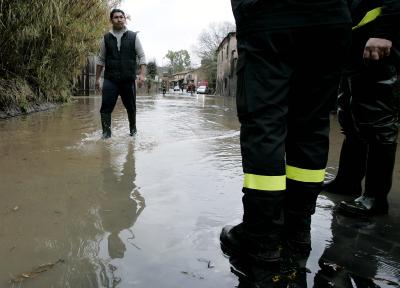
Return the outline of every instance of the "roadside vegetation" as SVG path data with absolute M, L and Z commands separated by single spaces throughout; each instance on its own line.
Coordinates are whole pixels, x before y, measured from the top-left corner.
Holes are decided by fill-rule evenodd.
M 18 109 L 22 112 L 28 112 L 30 105 L 47 102 L 63 102 L 69 99 L 74 78 L 78 74 L 88 55 L 95 53 L 98 49 L 99 40 L 108 27 L 108 17 L 110 8 L 118 5 L 120 1 L 98 0 L 88 0 L 84 1 L 76 0 L 0 0 L 0 111 L 5 111 L 11 109 Z

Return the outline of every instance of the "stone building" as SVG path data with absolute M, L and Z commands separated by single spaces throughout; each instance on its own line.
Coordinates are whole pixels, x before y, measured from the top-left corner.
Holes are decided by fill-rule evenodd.
M 184 85 L 185 88 L 188 84 L 192 83 L 197 87 L 201 85 L 203 85 L 207 86 L 208 82 L 206 75 L 201 67 L 196 69 L 186 70 L 178 73 L 172 74 L 169 81 L 170 81 L 172 87 L 176 85 L 180 86 Z
M 185 70 L 185 71 L 178 72 L 171 75 L 170 82 L 172 87 L 178 86 L 181 87 L 181 86 L 186 84 L 186 78 L 188 73 L 190 73 L 190 70 L 188 71 Z
M 237 49 L 236 32 L 230 32 L 222 41 L 219 46 L 217 50 L 217 66 L 216 89 L 216 94 L 223 96 L 229 96 L 234 97 L 236 94 L 236 81 L 237 83 L 236 68 L 237 60 L 238 56 Z
M 208 86 L 208 81 L 207 76 L 203 69 L 201 67 L 196 69 L 194 69 L 189 75 L 188 73 L 188 78 L 190 81 L 190 82 L 194 83 L 196 87 L 201 86 L 201 85 Z

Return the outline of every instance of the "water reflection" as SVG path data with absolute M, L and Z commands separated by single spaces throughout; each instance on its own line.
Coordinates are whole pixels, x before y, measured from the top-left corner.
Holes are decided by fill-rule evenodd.
M 231 272 L 238 277 L 239 284 L 237 288 L 267 288 L 271 287 L 278 288 L 284 288 L 288 287 L 293 288 L 307 288 L 307 275 L 310 271 L 305 267 L 310 253 L 301 254 L 295 253 L 288 248 L 284 248 L 284 255 L 279 263 L 268 265 L 263 265 L 235 256 L 228 257 L 231 265 Z
M 360 219 L 347 217 L 340 214 L 334 209 L 333 214 L 331 227 L 333 236 L 319 260 L 319 265 L 320 269 L 314 279 L 315 287 L 400 287 L 398 280 L 400 279 L 399 259 L 389 261 L 394 256 L 392 252 L 398 245 L 386 238 L 379 219 Z M 384 268 L 382 264 L 386 264 Z
M 395 217 L 386 216 L 367 219 L 350 218 L 340 214 L 331 206 L 329 197 L 322 195 L 318 200 L 318 210 L 313 220 L 313 228 L 326 236 L 328 233 L 322 229 L 321 225 L 332 232 L 332 237 L 326 241 L 326 246 L 322 253 L 318 253 L 318 249 L 311 251 L 311 256 L 297 253 L 289 248 L 284 246 L 282 250 L 283 257 L 279 263 L 271 266 L 264 266 L 236 256 L 228 257 L 231 265 L 231 272 L 239 279 L 239 288 L 274 287 L 306 287 L 325 288 L 329 287 L 344 288 L 379 288 L 400 287 L 400 247 L 398 243 L 398 232 L 394 228 L 399 219 Z M 318 247 L 322 240 L 313 233 L 313 249 Z M 313 266 L 314 256 L 319 258 L 317 268 Z M 329 221 L 327 215 L 331 216 Z
M 124 230 L 129 230 L 132 236 L 128 240 L 134 239 L 134 235 L 131 229 L 134 225 L 137 219 L 145 207 L 145 200 L 141 195 L 138 188 L 135 183 L 136 175 L 134 148 L 134 142 L 129 142 L 123 165 L 122 170 L 118 171 L 113 163 L 116 158 L 111 155 L 112 151 L 109 149 L 104 149 L 103 158 L 102 185 L 101 198 L 99 210 L 99 214 L 101 219 L 101 224 L 105 232 L 109 233 L 107 240 L 108 254 L 111 259 L 120 258 L 124 257 L 126 249 L 126 244 L 120 237 L 120 233 Z
M 138 136 L 134 139 L 127 136 L 126 112 L 121 104 L 117 104 L 113 125 L 115 132 L 111 141 L 100 141 L 99 110 L 101 98 L 81 98 L 56 110 L 0 121 L 0 287 L 11 287 L 7 283 L 11 275 L 16 276 L 42 264 L 62 258 L 66 262 L 35 278 L 25 280 L 21 287 L 50 287 L 95 288 L 99 287 L 234 288 L 239 278 L 229 272 L 229 263 L 220 253 L 218 237 L 221 227 L 230 221 L 238 222 L 242 214 L 241 196 L 242 178 L 238 129 L 234 98 L 175 96 L 168 96 L 138 97 Z M 397 162 L 391 199 L 391 216 L 365 223 L 331 217 L 334 204 L 344 198 L 321 195 L 318 200 L 318 208 L 313 218 L 311 255 L 306 261 L 311 274 L 300 261 L 290 262 L 277 285 L 283 284 L 295 270 L 296 276 L 290 284 L 305 287 L 305 275 L 311 288 L 317 272 L 323 269 L 317 264 L 321 255 L 332 255 L 333 261 L 354 275 L 373 278 L 382 287 L 389 287 L 381 278 L 399 283 L 400 275 L 400 235 L 399 166 Z M 241 270 L 252 277 L 240 276 L 240 287 L 270 287 L 274 270 L 243 264 Z M 342 140 L 338 127 L 332 126 L 330 171 L 335 174 Z M 356 271 L 364 271 L 363 265 L 372 265 L 373 269 L 364 275 Z M 147 207 L 144 214 L 145 201 L 141 194 L 146 196 Z

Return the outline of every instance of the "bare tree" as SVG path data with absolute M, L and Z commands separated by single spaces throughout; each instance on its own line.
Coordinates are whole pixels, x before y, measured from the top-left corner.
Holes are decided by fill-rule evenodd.
M 207 29 L 202 31 L 198 38 L 198 44 L 194 51 L 198 57 L 202 60 L 207 59 L 211 59 L 215 57 L 215 53 L 218 47 L 222 40 L 226 37 L 229 32 L 234 32 L 236 29 L 235 25 L 229 22 L 222 22 L 220 23 L 211 23 Z
M 194 53 L 201 59 L 201 67 L 207 76 L 210 87 L 215 88 L 216 77 L 217 67 L 217 61 L 216 52 L 219 46 L 222 41 L 230 32 L 234 32 L 236 30 L 235 25 L 229 22 L 222 22 L 220 23 L 211 23 L 207 29 L 202 31 L 198 38 L 198 42 L 197 47 L 193 48 Z
M 121 4 L 122 0 L 108 0 L 108 6 L 111 8 L 116 8 Z

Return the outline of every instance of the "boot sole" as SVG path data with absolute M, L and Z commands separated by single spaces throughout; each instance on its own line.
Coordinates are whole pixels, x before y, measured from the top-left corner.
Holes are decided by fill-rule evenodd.
M 227 245 L 222 242 L 224 241 L 220 241 L 220 246 L 224 256 L 227 258 L 234 256 L 242 258 L 246 260 L 254 261 L 255 262 L 259 264 L 269 264 L 279 262 L 281 259 L 281 257 L 273 258 L 261 258 L 258 256 L 248 252 L 239 251 L 238 249 L 233 249 Z
M 347 216 L 359 218 L 368 218 L 376 216 L 383 216 L 388 215 L 388 211 L 378 211 L 374 210 L 370 211 L 360 212 L 358 209 L 346 206 L 345 206 L 340 203 L 337 209 L 338 209 L 339 213 L 340 211 L 343 215 Z

